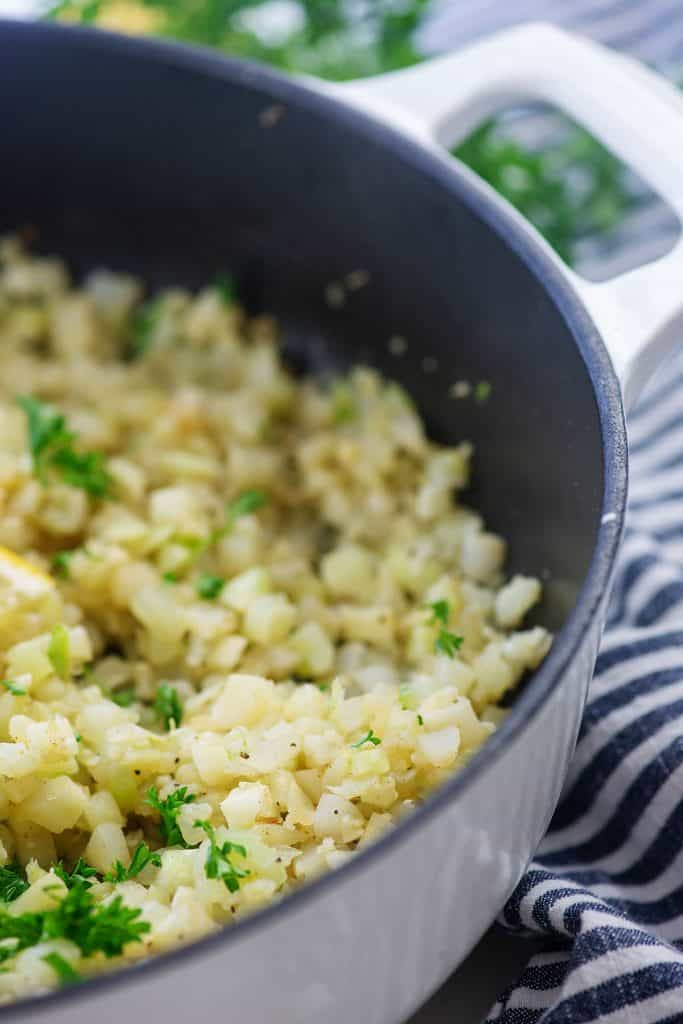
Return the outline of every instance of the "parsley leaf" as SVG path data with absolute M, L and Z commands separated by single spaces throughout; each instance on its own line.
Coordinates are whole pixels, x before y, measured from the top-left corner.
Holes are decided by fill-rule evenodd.
M 105 904 L 96 904 L 90 891 L 81 883 L 76 883 L 56 908 L 35 916 L 42 917 L 42 936 L 46 938 L 67 938 L 78 946 L 85 957 L 101 951 L 107 958 L 119 955 L 128 942 L 140 941 L 142 935 L 151 930 L 148 922 L 140 920 L 141 910 L 124 906 L 120 895 Z
M 71 966 L 66 959 L 56 952 L 51 952 L 42 958 L 56 973 L 62 986 L 69 985 L 83 980 L 76 970 Z
M 65 884 L 68 890 L 77 885 L 81 885 L 85 888 L 89 888 L 92 884 L 91 879 L 97 877 L 97 873 L 96 869 L 87 864 L 83 859 L 79 857 L 71 872 L 67 872 L 61 861 L 52 866 L 52 870 Z
M 338 381 L 333 387 L 331 393 L 333 421 L 335 425 L 342 425 L 352 421 L 356 417 L 357 411 L 350 385 L 344 381 Z
M 476 383 L 473 392 L 473 397 L 476 402 L 481 404 L 487 401 L 491 394 L 492 386 L 488 380 L 481 380 Z
M 47 655 L 56 673 L 60 678 L 64 678 L 69 674 L 70 662 L 69 639 L 69 633 L 67 627 L 62 624 L 58 624 L 53 627 L 47 651 Z
M 194 794 L 189 793 L 186 786 L 181 786 L 162 800 L 156 787 L 151 787 L 147 792 L 146 803 L 158 811 L 161 817 L 160 828 L 161 834 L 166 845 L 188 847 L 182 835 L 177 820 L 180 809 L 185 805 L 195 802 L 196 798 Z
M 267 504 L 267 497 L 265 493 L 258 489 L 251 489 L 243 492 L 227 506 L 227 525 L 232 526 L 236 520 L 243 516 L 252 514 L 263 506 Z
M 51 457 L 51 464 L 58 469 L 62 478 L 67 484 L 85 491 L 94 497 L 103 497 L 107 495 L 111 483 L 111 479 L 105 467 L 104 456 L 98 452 L 77 453 L 74 449 L 65 447 L 55 452 Z
M 123 882 L 131 879 L 135 877 L 149 864 L 159 867 L 161 866 L 161 860 L 159 855 L 153 852 L 147 847 L 146 843 L 142 842 L 136 847 L 131 860 L 130 866 L 126 868 L 119 859 L 115 861 L 111 871 L 107 872 L 103 877 L 105 881 L 112 882 Z
M 156 298 L 148 301 L 137 308 L 133 313 L 129 322 L 129 331 L 127 353 L 130 358 L 137 358 L 145 354 L 149 349 L 152 343 L 152 337 L 160 318 L 160 300 Z
M 65 417 L 50 405 L 28 395 L 17 396 L 17 402 L 27 416 L 28 435 L 34 473 L 41 482 L 46 483 L 48 469 L 54 468 L 66 483 L 83 490 L 95 497 L 106 497 L 111 481 L 105 467 L 103 454 L 96 452 L 79 453 L 72 447 L 76 436 L 67 429 Z
M 446 654 L 448 657 L 453 658 L 464 642 L 464 638 L 442 628 L 439 633 L 435 642 L 435 651 Z
M 210 843 L 205 864 L 205 873 L 207 878 L 221 880 L 230 892 L 236 892 L 240 886 L 240 880 L 250 875 L 251 871 L 239 867 L 231 861 L 230 856 L 233 852 L 245 859 L 247 855 L 246 848 L 241 845 L 227 841 L 219 845 L 215 835 L 215 831 L 208 821 L 196 820 L 193 825 L 197 828 L 201 828 L 209 838 Z
M 177 573 L 168 571 L 170 572 L 165 572 L 162 576 L 163 581 L 169 583 L 174 584 L 179 581 L 179 577 Z
M 214 286 L 218 291 L 223 304 L 227 306 L 231 306 L 235 299 L 235 287 L 233 277 L 228 273 L 224 271 L 217 274 L 214 280 Z
M 4 911 L 0 911 L 0 940 L 2 944 L 0 948 L 0 962 L 11 958 L 18 952 L 35 944 L 40 941 L 43 931 L 43 922 L 44 914 L 36 913 L 28 913 L 20 915 L 12 915 Z M 15 939 L 12 945 L 1 940 Z
M 52 559 L 52 567 L 55 574 L 60 578 L 65 579 L 69 577 L 69 570 L 70 562 L 77 549 L 72 550 L 65 550 L 55 553 Z
M 12 680 L 0 680 L 0 685 L 9 691 L 13 696 L 23 696 L 27 693 L 26 689 L 19 686 Z
M 357 749 L 361 747 L 366 743 L 370 743 L 374 746 L 381 744 L 381 739 L 374 734 L 374 732 L 371 728 L 367 733 L 356 742 L 350 745 L 352 749 Z
M 434 646 L 435 653 L 443 653 L 452 658 L 461 647 L 464 641 L 463 637 L 451 632 L 447 628 L 450 616 L 450 603 L 446 600 L 438 600 L 426 606 L 433 612 L 428 624 L 441 624 Z
M 199 577 L 197 584 L 197 591 L 200 597 L 207 600 L 216 599 L 221 592 L 225 584 L 225 580 L 217 576 L 209 574 L 204 574 Z
M 163 720 L 166 731 L 170 731 L 172 727 L 172 723 L 177 728 L 180 724 L 183 712 L 181 703 L 176 688 L 166 683 L 162 683 L 158 687 L 153 707 L 158 716 Z
M 0 901 L 7 903 L 17 899 L 29 887 L 24 875 L 23 869 L 17 864 L 13 864 L 0 867 Z
M 27 418 L 29 440 L 34 472 L 39 479 L 44 481 L 50 452 L 71 444 L 75 436 L 67 430 L 65 416 L 48 404 L 28 395 L 17 396 L 17 403 L 23 410 Z
M 426 606 L 432 611 L 432 616 L 428 623 L 432 624 L 439 622 L 444 626 L 448 624 L 450 613 L 450 603 L 446 600 L 438 600 Z
M 109 693 L 109 699 L 120 707 L 125 708 L 129 707 L 136 701 L 136 693 L 134 687 L 130 685 Z

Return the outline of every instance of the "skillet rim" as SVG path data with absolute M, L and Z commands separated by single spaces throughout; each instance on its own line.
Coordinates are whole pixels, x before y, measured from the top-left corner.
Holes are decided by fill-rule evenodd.
M 199 47 L 146 37 L 130 37 L 92 28 L 0 18 L 0 47 L 31 37 L 103 51 L 123 59 L 141 60 L 245 89 L 271 93 L 273 98 L 341 123 L 353 131 L 366 135 L 460 201 L 501 238 L 541 284 L 568 329 L 584 363 L 593 391 L 601 432 L 604 481 L 602 505 L 593 556 L 573 610 L 554 639 L 551 650 L 513 706 L 507 719 L 469 763 L 397 826 L 350 861 L 234 925 L 182 947 L 153 956 L 141 962 L 90 978 L 76 986 L 18 1000 L 0 1007 L 0 1021 L 21 1018 L 106 992 L 108 988 L 130 981 L 143 982 L 211 949 L 227 946 L 249 932 L 267 926 L 275 915 L 281 916 L 329 893 L 339 881 L 347 881 L 379 860 L 385 851 L 400 843 L 448 804 L 498 760 L 505 748 L 522 737 L 526 727 L 563 681 L 567 667 L 591 635 L 592 622 L 609 591 L 624 524 L 628 478 L 626 430 L 621 388 L 603 339 L 547 244 L 497 193 L 458 161 L 334 95 L 268 67 Z

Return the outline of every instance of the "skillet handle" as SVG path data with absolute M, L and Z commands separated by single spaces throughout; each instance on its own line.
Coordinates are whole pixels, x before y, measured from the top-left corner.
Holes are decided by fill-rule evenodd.
M 541 100 L 552 103 L 586 127 L 665 198 L 679 217 L 683 216 L 683 98 L 674 86 L 636 61 L 545 23 L 530 23 L 495 35 L 452 54 L 412 68 L 337 87 L 337 94 L 421 138 L 424 143 L 451 146 L 465 137 L 478 123 L 515 101 Z M 583 301 L 606 342 L 623 388 L 625 406 L 631 405 L 654 366 L 664 360 L 683 331 L 683 238 L 679 238 L 674 249 L 661 259 L 603 283 L 588 282 L 555 259 Z

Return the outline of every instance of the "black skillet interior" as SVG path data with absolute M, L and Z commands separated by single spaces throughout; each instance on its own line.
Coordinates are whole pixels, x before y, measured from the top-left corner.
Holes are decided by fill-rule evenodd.
M 413 147 L 351 113 L 330 117 L 328 103 L 306 96 L 274 76 L 193 52 L 179 57 L 157 48 L 91 34 L 5 23 L 0 30 L 0 232 L 26 224 L 38 226 L 40 249 L 65 255 L 76 274 L 97 265 L 132 270 L 154 286 L 171 283 L 197 286 L 223 267 L 233 271 L 247 306 L 279 315 L 291 359 L 314 370 L 366 361 L 400 381 L 415 399 L 436 439 L 474 441 L 477 450 L 471 500 L 510 542 L 510 567 L 549 578 L 542 618 L 554 630 L 563 622 L 585 577 L 594 548 L 603 490 L 602 445 L 597 407 L 587 370 L 565 323 L 537 278 L 464 199 L 468 190 L 458 175 L 422 160 Z M 349 294 L 342 308 L 330 307 L 328 286 L 357 269 L 369 273 L 369 284 Z M 492 394 L 486 403 L 453 399 L 448 392 L 458 379 L 490 381 Z M 387 343 L 397 334 L 408 341 L 405 355 L 392 355 Z

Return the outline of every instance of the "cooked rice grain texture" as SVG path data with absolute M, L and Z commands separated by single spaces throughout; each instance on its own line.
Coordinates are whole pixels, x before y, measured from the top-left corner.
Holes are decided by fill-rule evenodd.
M 130 277 L 98 270 L 74 290 L 60 262 L 30 258 L 14 240 L 0 244 L 0 647 L 3 678 L 14 684 L 0 693 L 0 863 L 24 866 L 30 887 L 4 909 L 13 915 L 53 908 L 66 892 L 50 868 L 61 859 L 70 869 L 80 856 L 101 874 L 90 890 L 98 903 L 118 894 L 148 922 L 151 930 L 113 962 L 131 961 L 195 938 L 236 920 L 349 858 L 384 832 L 471 757 L 502 718 L 498 702 L 548 650 L 550 638 L 542 628 L 522 629 L 522 618 L 541 593 L 537 580 L 503 576 L 505 546 L 457 496 L 467 483 L 471 448 L 434 445 L 406 394 L 371 370 L 359 368 L 333 386 L 292 378 L 280 361 L 273 322 L 247 318 L 212 286 L 193 296 L 180 289 L 167 290 L 139 315 L 142 288 Z M 26 392 L 63 412 L 77 450 L 104 453 L 112 497 L 101 500 L 72 485 L 53 466 L 43 484 L 33 473 L 25 416 L 15 397 Z M 84 976 L 111 964 L 99 953 L 85 959 L 74 942 L 55 937 L 7 958 L 0 976 L 0 999 L 56 987 L 59 978 L 43 957 L 55 951 Z M 177 814 L 184 846 L 164 847 L 157 812 L 146 800 L 151 786 L 165 799 L 181 785 L 195 798 Z M 228 859 L 244 871 L 234 889 L 206 872 L 210 838 L 193 824 L 200 818 L 213 824 L 217 842 L 238 844 Z M 161 863 L 122 883 L 100 880 L 118 859 L 125 868 L 141 841 L 160 853 Z M 183 710 L 181 721 L 167 731 L 157 709 L 159 684 L 172 685 Z M 246 515 L 231 515 L 235 498 L 257 490 L 267 501 Z M 436 645 L 442 629 L 465 639 L 452 658 Z M 64 625 L 67 659 L 56 671 L 54 628 Z M 142 355 L 126 362 L 132 329 L 144 332 Z M 212 600 L 199 597 L 200 576 L 219 577 Z

